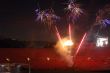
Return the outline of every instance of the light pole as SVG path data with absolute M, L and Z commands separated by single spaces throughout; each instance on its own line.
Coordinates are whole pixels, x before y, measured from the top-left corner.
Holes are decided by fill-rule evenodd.
M 8 58 L 6 58 L 7 63 L 5 64 L 7 67 L 7 71 L 10 72 L 11 72 L 11 68 L 10 59 Z
M 30 61 L 31 60 L 28 56 L 27 60 L 28 62 L 28 69 L 29 73 L 31 73 Z

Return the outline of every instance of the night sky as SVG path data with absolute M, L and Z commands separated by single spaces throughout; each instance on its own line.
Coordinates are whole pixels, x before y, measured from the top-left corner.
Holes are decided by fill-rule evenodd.
M 37 23 L 35 20 L 36 17 L 35 12 L 35 8 L 36 10 L 39 6 L 42 10 L 43 9 L 53 8 L 54 9 L 56 14 L 62 17 L 66 16 L 65 15 L 64 7 L 65 7 L 66 2 L 68 2 L 68 0 L 0 0 L 0 35 L 1 37 L 10 38 L 14 38 L 20 40 L 28 40 L 45 41 L 50 41 L 54 40 L 56 36 L 52 34 L 49 34 L 53 31 L 48 30 L 46 26 L 42 24 Z M 85 16 L 84 14 L 77 23 L 77 25 L 75 25 L 79 28 L 76 30 L 76 34 L 77 33 L 81 34 L 88 30 L 93 23 L 95 19 L 95 15 L 98 10 L 99 9 L 103 7 L 106 4 L 110 3 L 110 0 L 76 0 L 78 4 L 79 3 L 80 3 L 82 8 L 83 8 L 85 12 Z M 64 27 L 66 24 L 63 20 L 61 25 L 59 25 L 62 30 L 65 30 Z M 85 30 L 78 30 L 80 28 L 85 28 Z

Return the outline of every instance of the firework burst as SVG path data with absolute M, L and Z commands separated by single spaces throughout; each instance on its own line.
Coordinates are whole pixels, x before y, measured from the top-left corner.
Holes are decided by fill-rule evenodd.
M 35 10 L 36 12 L 37 17 L 36 20 L 41 22 L 45 24 L 48 24 L 49 29 L 50 28 L 52 24 L 56 23 L 58 19 L 59 21 L 60 17 L 55 14 L 53 9 L 42 10 L 42 11 L 38 9 Z
M 69 20 L 70 21 L 74 23 L 77 19 L 77 17 L 78 19 L 80 15 L 83 14 L 83 10 L 81 9 L 79 4 L 76 4 L 74 0 L 70 0 L 69 3 L 66 4 L 68 4 L 66 8 L 65 8 L 68 14 Z
M 42 10 L 42 11 L 38 9 L 36 9 L 35 11 L 36 13 L 36 17 L 37 15 L 36 21 L 39 21 L 44 23 L 46 20 L 45 16 L 46 12 Z

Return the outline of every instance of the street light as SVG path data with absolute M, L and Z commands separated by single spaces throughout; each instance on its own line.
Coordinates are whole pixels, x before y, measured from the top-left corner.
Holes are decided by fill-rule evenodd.
M 28 56 L 27 59 L 28 63 L 29 73 L 31 73 L 30 61 L 31 60 Z
M 9 57 L 8 59 L 7 57 L 6 60 L 9 64 L 10 60 Z

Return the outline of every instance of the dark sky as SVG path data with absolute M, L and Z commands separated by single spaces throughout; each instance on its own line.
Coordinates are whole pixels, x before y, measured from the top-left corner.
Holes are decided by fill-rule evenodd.
M 48 41 L 53 40 L 55 37 L 55 35 L 51 34 L 50 35 L 51 31 L 47 29 L 47 27 L 42 24 L 37 24 L 39 23 L 35 22 L 36 15 L 35 17 L 35 10 L 38 6 L 42 9 L 52 8 L 55 9 L 56 14 L 62 17 L 65 16 L 64 9 L 62 9 L 66 6 L 65 5 L 68 0 L 0 0 L 0 36 L 10 38 L 14 38 L 20 40 L 35 40 L 46 41 L 44 40 Z M 80 3 L 82 7 L 85 11 L 85 14 L 88 14 L 84 17 L 81 18 L 84 18 L 80 20 L 79 23 L 83 23 L 80 25 L 76 25 L 81 28 L 85 27 L 85 29 L 84 31 L 86 31 L 86 29 L 89 29 L 90 25 L 93 23 L 96 11 L 100 8 L 101 8 L 106 4 L 110 2 L 109 0 L 76 0 L 78 4 L 79 3 Z M 91 20 L 91 21 L 90 23 L 89 20 Z M 62 25 L 59 27 L 64 26 Z M 62 27 L 62 28 L 63 29 L 65 27 Z M 86 27 L 84 26 L 88 26 Z M 79 30 L 78 32 L 80 32 Z

